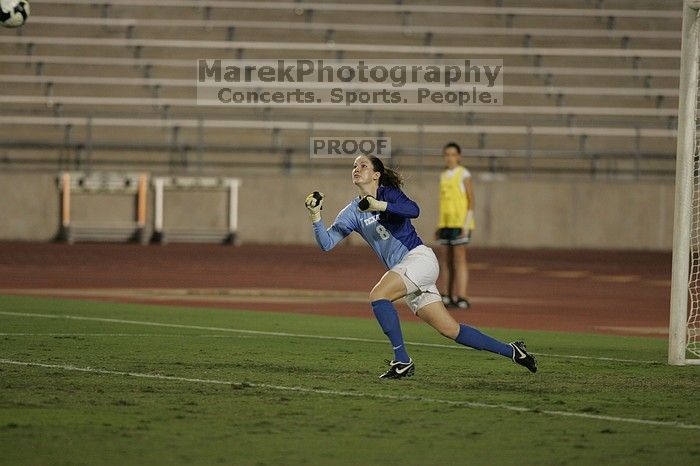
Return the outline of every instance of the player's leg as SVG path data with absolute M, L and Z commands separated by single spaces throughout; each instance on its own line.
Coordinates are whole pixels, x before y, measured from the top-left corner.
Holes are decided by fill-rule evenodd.
M 513 348 L 508 344 L 495 339 L 487 335 L 472 327 L 462 324 L 458 324 L 445 308 L 441 302 L 435 302 L 426 305 L 417 311 L 417 316 L 430 325 L 443 335 L 459 343 L 476 349 L 489 351 L 510 358 L 513 356 Z
M 395 359 L 390 364 L 389 370 L 383 374 L 381 378 L 400 378 L 412 375 L 415 369 L 415 365 L 406 352 L 403 342 L 398 316 L 395 309 L 390 301 L 404 296 L 410 307 L 414 296 L 420 296 L 425 286 L 430 286 L 433 291 L 432 298 L 441 302 L 435 284 L 439 274 L 438 261 L 433 251 L 428 246 L 421 245 L 412 250 L 384 276 L 370 294 L 373 309 L 380 324 L 391 341 L 395 352 Z M 411 307 L 415 311 L 416 307 Z
M 447 272 L 447 280 L 448 284 L 447 291 L 447 295 L 449 298 L 449 304 L 453 304 L 455 295 L 454 293 L 455 289 L 455 255 L 454 246 L 450 243 L 447 247 L 447 263 L 448 267 Z M 443 304 L 446 302 L 443 298 Z
M 416 311 L 416 315 L 435 329 L 444 336 L 451 339 L 460 344 L 479 350 L 484 350 L 510 358 L 516 363 L 525 367 L 532 372 L 536 372 L 537 368 L 536 360 L 527 352 L 524 343 L 519 341 L 507 344 L 485 334 L 474 328 L 464 324 L 458 324 L 440 301 L 428 299 L 419 297 L 412 303 L 421 307 Z M 421 305 L 421 299 L 428 304 Z
M 387 271 L 375 286 L 370 293 L 370 300 L 373 312 L 382 329 L 389 339 L 392 345 L 394 352 L 394 360 L 408 364 L 411 360 L 405 348 L 399 320 L 398 314 L 392 302 L 406 295 L 407 291 L 404 281 L 399 274 L 393 271 Z
M 438 249 L 438 254 L 437 254 L 440 270 L 446 271 L 448 266 L 447 263 L 447 254 L 448 254 L 446 245 L 441 245 Z M 437 286 L 443 296 L 446 296 L 448 273 L 446 272 L 440 274 L 437 282 Z
M 468 249 L 466 245 L 463 246 L 464 254 L 464 258 L 463 263 L 464 267 L 463 286 L 464 297 L 469 297 L 469 279 L 470 277 L 468 259 L 469 254 L 468 253 Z
M 440 291 L 442 301 L 445 306 L 449 306 L 453 302 L 451 294 L 452 283 L 454 274 L 452 273 L 453 255 L 452 246 L 447 244 L 441 246 L 439 252 L 439 265 L 440 269 L 444 273 L 440 273 L 438 279 L 438 287 Z
M 404 281 L 399 274 L 389 269 L 382 277 L 373 288 L 370 292 L 370 300 L 372 301 L 382 299 L 394 301 L 406 295 L 407 291 Z
M 468 272 L 466 246 L 465 244 L 461 244 L 453 246 L 454 254 L 454 264 L 455 288 L 457 297 L 455 301 L 456 305 L 462 309 L 468 309 L 470 305 L 467 292 L 468 278 Z
M 507 344 L 489 336 L 470 326 L 457 323 L 442 303 L 435 282 L 439 273 L 438 264 L 436 257 L 430 248 L 425 247 L 405 272 L 414 278 L 417 288 L 407 288 L 406 302 L 415 314 L 443 335 L 463 345 L 482 350 L 486 350 L 509 358 L 533 372 L 537 371 L 535 359 L 527 353 L 522 342 Z
M 443 271 L 438 277 L 437 286 L 440 291 L 442 300 L 445 306 L 452 304 L 452 294 L 451 290 L 454 273 L 453 272 L 453 255 L 452 246 L 450 240 L 450 229 L 442 228 L 436 232 L 436 237 L 441 245 L 438 251 L 438 255 L 439 269 Z

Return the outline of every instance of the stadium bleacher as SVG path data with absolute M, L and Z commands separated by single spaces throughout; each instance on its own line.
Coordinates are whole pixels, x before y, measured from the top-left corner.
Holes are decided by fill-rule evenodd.
M 4 132 L 2 164 L 38 167 L 124 168 L 152 163 L 157 169 L 215 171 L 251 166 L 308 167 L 308 137 L 334 134 L 392 136 L 395 161 L 409 169 L 438 169 L 442 161 L 434 156 L 446 140 L 461 141 L 472 169 L 501 172 L 556 173 L 598 173 L 601 166 L 616 175 L 670 175 L 674 170 L 681 7 L 673 1 L 585 0 L 543 1 L 535 8 L 498 0 L 470 2 L 469 7 L 456 2 L 345 3 L 146 0 L 84 1 L 32 0 L 33 15 L 26 27 L 0 35 L 0 122 L 13 130 Z M 457 108 L 379 106 L 354 110 L 304 106 L 236 107 L 197 105 L 195 80 L 196 58 L 238 58 L 250 60 L 279 58 L 376 59 L 504 58 L 504 106 Z M 336 161 L 313 162 L 319 167 L 346 167 Z

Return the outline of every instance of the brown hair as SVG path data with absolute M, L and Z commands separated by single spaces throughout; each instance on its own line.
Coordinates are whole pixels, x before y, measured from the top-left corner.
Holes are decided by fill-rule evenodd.
M 380 173 L 379 184 L 381 186 L 388 186 L 400 189 L 403 184 L 403 177 L 396 171 L 390 168 L 385 167 L 382 161 L 377 157 L 373 155 L 368 155 L 367 157 L 372 163 L 374 171 Z

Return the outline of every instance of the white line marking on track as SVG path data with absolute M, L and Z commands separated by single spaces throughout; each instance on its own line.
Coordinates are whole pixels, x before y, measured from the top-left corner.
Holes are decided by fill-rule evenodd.
M 574 412 L 554 410 L 545 410 L 499 404 L 493 404 L 467 401 L 439 399 L 435 398 L 354 392 L 326 389 L 317 389 L 297 386 L 293 387 L 262 383 L 253 383 L 208 379 L 171 376 L 149 373 L 138 373 L 68 365 L 42 363 L 0 359 L 0 364 L 37 367 L 110 375 L 116 375 L 140 378 L 218 385 L 227 385 L 245 388 L 247 387 L 282 391 L 361 398 L 378 399 L 397 401 L 412 401 L 443 404 L 473 408 L 497 409 L 528 413 L 538 413 L 563 417 L 573 417 L 585 419 L 638 424 L 689 429 L 700 429 L 700 425 L 689 424 L 669 421 L 659 421 L 637 418 L 632 418 Z
M 41 318 L 104 322 L 123 324 L 139 325 L 207 331 L 215 331 L 239 333 L 257 335 L 329 340 L 362 342 L 387 344 L 386 340 L 351 337 L 317 335 L 238 329 L 232 328 L 177 324 L 119 319 L 66 315 L 59 315 L 0 311 L 0 315 Z M 530 352 L 531 354 L 550 357 L 583 360 L 595 360 L 613 362 L 652 364 L 661 364 L 661 361 L 638 360 L 607 357 L 602 357 L 575 355 L 568 355 Z M 470 349 L 456 344 L 451 345 L 428 343 L 412 342 L 406 341 L 405 344 L 415 346 L 455 349 Z
M 360 303 L 367 304 L 367 296 L 365 292 L 332 291 L 325 290 L 237 288 L 171 289 L 127 288 L 117 288 L 115 289 L 0 289 L 0 294 L 28 296 L 59 297 L 75 297 L 103 299 L 120 299 L 125 297 L 134 298 L 150 302 L 175 299 L 185 302 L 200 301 L 238 303 L 245 302 L 262 302 L 307 303 L 312 302 L 343 303 Z M 471 301 L 482 304 L 504 304 L 538 306 L 552 305 L 552 301 L 548 300 L 486 296 L 473 296 Z
M 253 336 L 247 335 L 225 335 L 203 334 L 167 334 L 163 333 L 147 334 L 117 333 L 0 333 L 0 336 L 37 336 L 60 337 L 100 336 L 113 337 L 179 337 L 216 338 L 254 338 Z

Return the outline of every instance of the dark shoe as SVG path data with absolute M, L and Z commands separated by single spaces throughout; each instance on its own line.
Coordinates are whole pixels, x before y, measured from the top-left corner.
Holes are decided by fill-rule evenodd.
M 463 297 L 458 297 L 458 298 L 454 303 L 454 304 L 457 308 L 465 310 L 470 308 L 472 306 L 471 305 L 468 299 Z
M 513 349 L 513 354 L 512 358 L 514 363 L 521 365 L 525 367 L 533 373 L 537 372 L 537 363 L 536 359 L 527 352 L 525 344 L 523 341 L 516 341 L 509 344 Z
M 450 307 L 455 305 L 455 303 L 449 295 L 441 295 L 441 299 L 444 306 L 446 307 Z
M 397 361 L 386 361 L 390 366 L 389 370 L 384 373 L 379 377 L 382 379 L 398 379 L 412 376 L 415 371 L 415 365 L 411 358 L 408 363 L 405 363 Z

